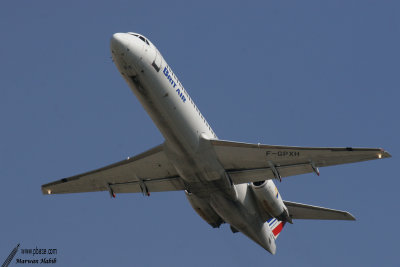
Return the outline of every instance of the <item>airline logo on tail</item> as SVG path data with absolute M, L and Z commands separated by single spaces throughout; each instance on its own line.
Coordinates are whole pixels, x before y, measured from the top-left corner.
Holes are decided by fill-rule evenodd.
M 276 240 L 282 230 L 285 224 L 285 222 L 280 221 L 275 218 L 272 218 L 267 221 L 270 228 Z

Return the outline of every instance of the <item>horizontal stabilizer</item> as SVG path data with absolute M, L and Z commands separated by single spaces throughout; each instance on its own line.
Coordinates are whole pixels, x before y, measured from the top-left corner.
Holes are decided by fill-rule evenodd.
M 298 203 L 286 201 L 283 201 L 288 209 L 290 216 L 294 219 L 304 219 L 327 220 L 356 220 L 354 216 L 349 213 L 349 212 L 331 209 L 326 208 Z

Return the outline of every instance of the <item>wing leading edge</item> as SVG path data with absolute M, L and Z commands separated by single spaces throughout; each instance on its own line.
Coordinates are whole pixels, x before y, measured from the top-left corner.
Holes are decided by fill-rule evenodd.
M 275 146 L 269 145 L 255 144 L 218 140 L 211 140 L 211 142 L 220 162 L 230 176 L 235 184 L 246 183 L 275 178 L 280 180 L 281 178 L 296 175 L 315 172 L 319 175 L 318 167 L 323 167 L 358 162 L 392 157 L 389 153 L 379 148 L 354 148 L 308 147 Z
M 136 156 L 93 171 L 62 179 L 48 184 L 42 185 L 42 194 L 49 194 L 78 193 L 84 192 L 107 191 L 114 196 L 115 193 L 134 193 L 141 192 L 148 195 L 151 192 L 172 191 L 185 189 L 184 184 L 174 168 L 165 155 L 162 144 L 156 147 Z

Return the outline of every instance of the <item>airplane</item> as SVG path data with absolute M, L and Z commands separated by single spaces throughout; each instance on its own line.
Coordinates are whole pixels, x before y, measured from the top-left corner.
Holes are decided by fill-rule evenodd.
M 319 168 L 329 166 L 392 157 L 387 151 L 379 148 L 363 148 L 301 147 L 268 145 L 229 141 L 219 139 L 173 71 L 153 43 L 143 35 L 131 32 L 113 34 L 110 45 L 112 58 L 118 70 L 140 102 L 165 139 L 163 143 L 140 154 L 102 168 L 42 185 L 42 193 L 47 195 L 56 194 L 108 191 L 111 197 L 115 197 L 117 193 L 142 193 L 148 196 L 153 192 L 159 192 L 183 190 L 193 209 L 213 228 L 219 228 L 223 223 L 229 224 L 233 233 L 241 232 L 272 254 L 276 254 L 276 240 L 286 223 L 299 219 L 334 220 L 355 220 L 354 216 L 347 212 L 283 200 L 273 180 L 281 181 L 286 177 L 309 173 L 320 174 Z

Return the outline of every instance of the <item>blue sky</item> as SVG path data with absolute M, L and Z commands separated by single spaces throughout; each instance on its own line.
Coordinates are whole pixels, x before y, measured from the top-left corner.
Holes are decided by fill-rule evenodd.
M 1 219 L 0 260 L 5 259 L 16 244 L 21 242 L 21 248 L 58 248 L 57 266 L 284 266 L 397 266 L 399 229 L 396 224 L 400 219 L 398 211 L 399 120 L 400 4 L 396 1 L 225 1 L 200 1 L 194 4 L 187 1 L 3 1 L 0 6 L 0 28 L 2 35 L 0 45 L 0 176 L 2 183 L 0 202 Z M 156 45 L 220 138 L 230 140 L 259 143 L 304 146 L 325 146 L 384 147 L 394 156 L 390 159 L 321 169 L 321 176 L 305 175 L 288 178 L 277 184 L 284 199 L 349 211 L 358 218 L 356 222 L 299 221 L 286 227 L 277 241 L 277 255 L 273 256 L 241 234 L 232 234 L 226 225 L 213 230 L 191 208 L 183 192 L 155 193 L 148 198 L 141 195 L 122 194 L 111 200 L 107 192 L 44 197 L 39 190 L 42 184 L 97 168 L 139 153 L 163 142 L 163 138 L 119 74 L 110 57 L 109 41 L 113 32 L 141 32 Z

